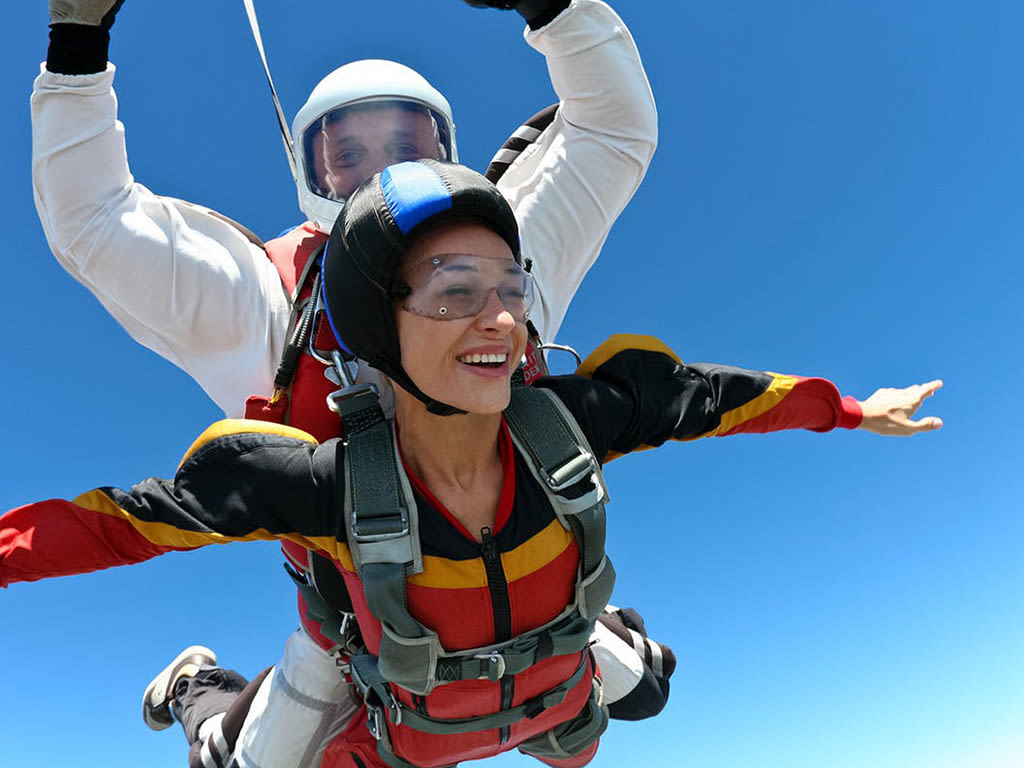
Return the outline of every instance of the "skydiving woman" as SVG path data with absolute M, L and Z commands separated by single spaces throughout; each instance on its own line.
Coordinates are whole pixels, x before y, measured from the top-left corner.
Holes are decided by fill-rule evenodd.
M 148 479 L 128 490 L 96 489 L 70 501 L 53 500 L 20 507 L 0 518 L 0 585 L 142 561 L 165 552 L 233 541 L 282 538 L 325 553 L 336 561 L 354 602 L 366 647 L 351 660 L 362 711 L 326 749 L 324 766 L 444 766 L 517 748 L 553 766 L 583 766 L 593 757 L 608 717 L 587 642 L 615 576 L 604 552 L 604 488 L 600 464 L 616 456 L 673 440 L 789 429 L 861 428 L 882 434 L 909 435 L 941 427 L 937 417 L 912 420 L 919 406 L 942 382 L 878 391 L 864 402 L 841 396 L 830 382 L 707 364 L 683 365 L 670 349 L 650 337 L 615 337 L 589 356 L 575 375 L 545 378 L 528 388 L 511 384 L 524 352 L 533 291 L 512 211 L 494 186 L 462 166 L 427 160 L 392 166 L 365 183 L 349 199 L 328 240 L 322 287 L 331 326 L 347 348 L 385 374 L 395 388 L 395 417 L 384 417 L 372 386 L 346 384 L 332 398 L 344 421 L 345 437 L 321 443 L 293 427 L 246 420 L 218 421 L 192 444 L 173 481 Z M 198 721 L 203 699 L 174 701 L 179 716 Z

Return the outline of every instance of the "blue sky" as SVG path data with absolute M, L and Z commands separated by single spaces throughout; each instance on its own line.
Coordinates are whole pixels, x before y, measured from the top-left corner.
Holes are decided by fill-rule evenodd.
M 558 339 L 587 352 L 612 332 L 652 333 L 688 360 L 712 360 L 832 379 L 856 397 L 941 376 L 947 385 L 925 408 L 947 422 L 941 432 L 903 441 L 859 433 L 801 433 L 688 443 L 624 459 L 611 465 L 610 549 L 619 573 L 617 601 L 641 609 L 653 635 L 672 645 L 681 660 L 668 710 L 651 722 L 612 724 L 594 765 L 691 766 L 695 768 L 1007 768 L 1024 764 L 1024 595 L 1021 449 L 1018 443 L 1024 235 L 1024 110 L 1020 98 L 1024 6 L 1013 2 L 617 2 L 616 7 L 634 32 L 659 104 L 661 142 L 651 170 L 576 299 Z M 42 768 L 65 764 L 183 768 L 186 746 L 179 733 L 151 734 L 138 717 L 142 688 L 169 658 L 190 642 L 211 644 L 226 663 L 251 676 L 276 659 L 295 620 L 292 593 L 273 545 L 249 545 L 167 556 L 141 566 L 9 588 L 0 597 L 0 732 L 5 764 Z M 186 376 L 136 345 L 50 257 L 31 200 L 28 95 L 46 44 L 44 2 L 12 4 L 0 58 L 4 168 L 0 197 L 7 236 L 2 464 L 0 508 L 172 472 L 183 450 L 218 413 Z M 133 172 L 150 189 L 213 207 L 267 237 L 300 220 L 260 67 L 240 3 L 127 1 L 115 28 L 112 51 Z M 522 42 L 517 17 L 470 9 L 457 0 L 395 0 L 385 3 L 259 3 L 269 55 L 286 112 L 292 115 L 319 77 L 346 60 L 391 57 L 420 69 L 454 104 L 463 161 L 480 169 L 518 121 L 554 100 L 541 58 Z M 515 755 L 491 761 L 497 765 L 528 764 Z

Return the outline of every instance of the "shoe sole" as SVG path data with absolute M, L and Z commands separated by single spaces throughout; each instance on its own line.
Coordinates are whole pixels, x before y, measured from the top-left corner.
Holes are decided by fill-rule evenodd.
M 145 690 L 142 705 L 143 720 L 150 729 L 157 731 L 168 729 L 175 722 L 169 706 L 173 683 L 184 674 L 193 675 L 203 666 L 215 666 L 217 659 L 216 654 L 209 648 L 202 646 L 190 646 L 177 655 L 149 684 Z

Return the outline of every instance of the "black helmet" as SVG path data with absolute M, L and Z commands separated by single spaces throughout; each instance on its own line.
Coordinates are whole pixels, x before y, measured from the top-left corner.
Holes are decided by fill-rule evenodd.
M 427 159 L 390 166 L 366 181 L 349 197 L 329 236 L 324 258 L 323 292 L 330 324 L 337 338 L 353 353 L 425 403 L 431 412 L 445 416 L 463 411 L 432 399 L 420 391 L 402 367 L 397 330 L 394 315 L 394 300 L 403 296 L 408 287 L 395 277 L 398 266 L 413 239 L 426 225 L 453 218 L 468 218 L 480 221 L 506 240 L 517 262 L 521 263 L 518 229 L 511 207 L 494 185 L 483 176 L 464 166 Z

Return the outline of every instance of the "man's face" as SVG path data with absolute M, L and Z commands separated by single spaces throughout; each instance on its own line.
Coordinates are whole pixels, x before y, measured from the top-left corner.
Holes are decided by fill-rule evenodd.
M 341 118 L 327 123 L 322 130 L 322 153 L 324 186 L 332 198 L 344 200 L 364 181 L 392 164 L 424 158 L 443 159 L 434 122 L 428 114 L 391 105 L 368 105 L 346 110 Z

